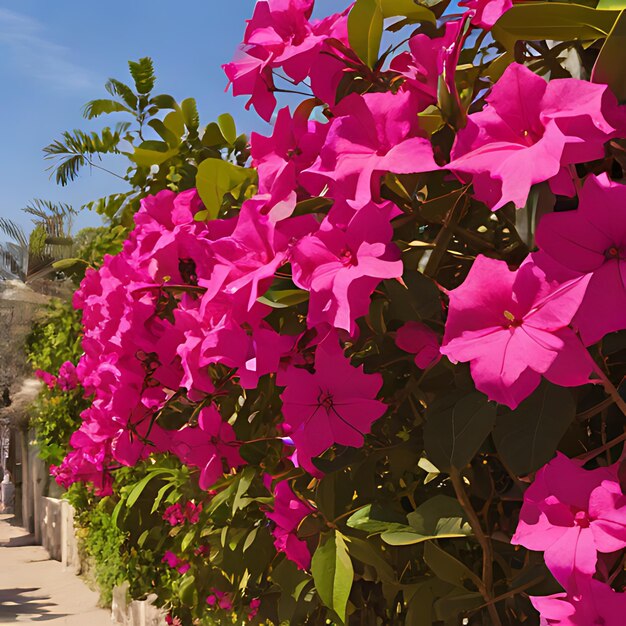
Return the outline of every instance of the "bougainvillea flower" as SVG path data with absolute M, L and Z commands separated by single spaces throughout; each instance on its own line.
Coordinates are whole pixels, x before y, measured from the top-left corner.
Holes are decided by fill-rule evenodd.
M 530 597 L 532 604 L 541 614 L 542 626 L 623 626 L 626 612 L 626 593 L 618 593 L 607 584 L 595 579 L 591 578 L 586 581 L 582 588 L 573 593 L 561 593 L 543 597 Z
M 306 542 L 297 536 L 297 530 L 303 519 L 315 511 L 314 507 L 295 495 L 288 481 L 281 481 L 274 487 L 274 506 L 272 511 L 266 512 L 266 516 L 277 525 L 272 532 L 275 538 L 274 544 L 277 550 L 283 553 L 301 569 L 305 570 L 310 567 L 311 555 Z
M 65 391 L 69 391 L 75 389 L 79 383 L 75 365 L 69 361 L 66 361 L 60 366 L 57 381 L 59 388 Z
M 268 137 L 252 132 L 250 141 L 252 161 L 258 172 L 259 180 L 259 196 L 266 198 L 267 208 L 263 212 L 269 212 L 274 220 L 283 219 L 292 213 L 297 200 L 300 172 L 313 164 L 325 139 L 328 125 L 308 120 L 309 108 L 297 108 L 292 117 L 288 107 L 278 111 L 272 135 Z
M 415 363 L 421 369 L 425 369 L 437 363 L 441 358 L 439 338 L 437 334 L 424 324 L 420 322 L 409 321 L 399 328 L 396 334 L 395 341 L 397 346 L 401 349 L 415 355 Z
M 574 276 L 590 273 L 592 277 L 580 308 L 573 321 L 586 345 L 597 343 L 605 334 L 626 329 L 626 186 L 610 181 L 605 173 L 597 178 L 592 175 L 588 177 L 579 195 L 578 210 L 546 214 L 539 223 L 536 234 L 536 241 L 543 254 L 536 255 L 538 264 L 547 256 Z M 551 264 L 543 267 L 549 275 L 554 268 Z
M 531 186 L 542 181 L 558 181 L 562 187 L 562 178 L 570 175 L 564 170 L 573 164 L 590 161 L 604 156 L 604 144 L 624 127 L 624 115 L 617 104 L 616 98 L 606 86 L 575 79 L 556 79 L 548 83 L 523 65 L 513 63 L 507 69 L 486 98 L 487 104 L 483 110 L 469 115 L 466 127 L 459 132 L 452 150 L 452 160 L 448 168 L 462 177 L 467 176 L 472 180 L 475 196 L 495 211 L 511 201 L 518 207 L 524 207 Z
M 476 26 L 487 30 L 491 29 L 500 17 L 513 6 L 512 0 L 463 0 L 458 4 L 473 11 L 471 19 L 471 23 Z
M 234 95 L 251 95 L 246 107 L 253 106 L 262 118 L 269 122 L 276 104 L 273 70 L 280 68 L 295 84 L 303 81 L 310 73 L 326 47 L 329 39 L 338 39 L 347 46 L 347 12 L 330 16 L 322 20 L 309 21 L 313 5 L 311 0 L 294 0 L 268 1 L 262 0 L 256 3 L 253 17 L 249 21 L 240 52 L 241 58 L 222 66 L 233 86 Z M 325 87 L 322 77 L 318 74 L 314 82 L 316 95 L 320 93 L 329 94 L 329 89 Z M 337 82 L 333 76 L 330 81 L 333 85 Z
M 491 399 L 514 408 L 538 386 L 542 376 L 560 386 L 576 386 L 587 383 L 594 366 L 591 358 L 569 325 L 583 298 L 590 276 L 584 276 L 562 284 L 548 282 L 543 271 L 531 262 L 524 263 L 516 272 L 509 271 L 507 263 L 478 255 L 464 283 L 450 293 L 450 304 L 441 353 L 448 356 L 452 362 L 469 362 L 476 387 Z
M 336 106 L 325 143 L 316 162 L 306 171 L 310 174 L 319 176 L 330 186 L 330 197 L 352 199 L 355 208 L 363 206 L 378 198 L 380 177 L 386 172 L 401 174 L 424 172 L 438 169 L 430 142 L 421 135 L 417 114 L 420 110 L 418 99 L 411 92 L 406 91 L 395 94 L 390 93 L 350 94 Z
M 57 377 L 52 374 L 41 369 L 37 369 L 35 372 L 35 376 L 41 380 L 42 380 L 45 385 L 51 390 L 55 388 L 57 384 Z
M 615 467 L 584 470 L 582 464 L 558 453 L 557 457 L 537 472 L 535 480 L 525 493 L 517 529 L 511 543 L 522 545 L 531 550 L 544 551 L 544 558 L 547 566 L 558 581 L 566 588 L 571 587 L 570 580 L 573 574 L 591 577 L 596 572 L 597 552 L 610 553 L 626 547 L 626 497 L 622 494 Z
M 442 76 L 450 94 L 458 98 L 457 88 L 455 82 L 455 74 L 459 56 L 463 47 L 463 43 L 468 31 L 465 26 L 468 17 L 447 22 L 444 26 L 444 33 L 442 37 L 432 38 L 424 34 L 415 35 L 408 41 L 409 51 L 400 54 L 393 59 L 390 65 L 390 69 L 404 76 L 405 80 L 401 89 L 411 91 L 417 98 L 417 108 L 421 110 L 432 104 L 436 103 L 438 99 L 439 80 Z
M 229 592 L 223 592 L 217 589 L 213 588 L 211 594 L 207 596 L 206 601 L 207 604 L 212 607 L 217 607 L 224 610 L 228 611 L 232 610 L 233 606 L 232 597 Z
M 214 405 L 202 409 L 198 414 L 198 428 L 187 427 L 171 433 L 170 451 L 178 456 L 182 462 L 200 469 L 199 484 L 201 489 L 208 490 L 224 472 L 224 463 L 231 468 L 242 465 L 243 461 L 239 455 L 232 426 L 223 421 Z
M 315 372 L 311 373 L 303 368 L 289 367 L 280 380 L 287 386 L 282 394 L 284 423 L 289 435 L 293 439 L 300 462 L 318 456 L 335 444 L 356 447 L 363 446 L 364 434 L 370 432 L 372 423 L 385 413 L 387 406 L 375 398 L 382 385 L 382 377 L 378 374 L 365 374 L 362 367 L 353 367 L 339 345 L 336 333 L 332 332 L 317 346 L 315 357 Z
M 371 294 L 382 279 L 397 278 L 402 275 L 403 267 L 399 250 L 391 241 L 393 234 L 386 207 L 369 204 L 356 213 L 345 229 L 334 227 L 326 217 L 318 231 L 301 239 L 291 251 L 292 276 L 295 284 L 310 292 L 308 319 L 310 328 L 326 322 L 335 327 L 344 329 L 353 334 L 356 329 L 355 319 L 368 313 Z

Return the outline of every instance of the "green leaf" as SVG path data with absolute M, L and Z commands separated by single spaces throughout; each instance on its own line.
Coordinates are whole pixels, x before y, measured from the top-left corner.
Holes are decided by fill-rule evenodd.
M 413 0 L 376 0 L 385 18 L 401 16 L 405 17 L 412 21 L 425 21 L 433 24 L 436 23 L 436 19 L 432 11 Z
M 154 129 L 157 134 L 164 140 L 171 149 L 175 149 L 180 143 L 180 136 L 174 132 L 164 124 L 164 122 L 158 119 L 153 119 L 148 122 L 149 126 Z M 173 111 L 170 115 L 175 114 Z
M 464 589 L 464 581 L 468 580 L 480 586 L 481 582 L 478 576 L 465 565 L 450 554 L 441 548 L 434 541 L 427 541 L 424 546 L 424 561 L 438 578 L 455 586 Z
M 66 259 L 59 260 L 52 263 L 52 267 L 56 270 L 61 270 L 70 268 L 79 263 L 88 264 L 83 259 L 75 258 L 68 258 Z
M 406 524 L 398 520 L 392 518 L 381 508 L 371 505 L 367 505 L 354 513 L 347 521 L 347 526 L 372 534 L 377 534 L 387 532 L 400 532 L 404 531 L 411 532 L 411 528 Z
M 165 472 L 161 471 L 151 471 L 137 483 L 134 486 L 130 492 L 125 504 L 129 508 L 133 506 L 139 498 L 149 482 L 156 476 Z
M 178 148 L 171 148 L 166 142 L 152 141 L 144 141 L 139 147 L 135 148 L 134 152 L 129 154 L 129 158 L 138 165 L 144 167 L 150 167 L 154 165 L 160 165 L 178 153 Z
M 233 145 L 237 138 L 236 126 L 233 118 L 229 113 L 225 113 L 218 116 L 217 121 L 218 126 L 222 135 L 229 145 Z
M 186 606 L 194 606 L 195 602 L 195 575 L 189 574 L 184 576 L 181 584 L 179 590 L 179 596 L 182 603 Z
M 554 40 L 558 41 L 581 40 L 588 41 L 606 37 L 618 16 L 618 11 L 610 11 L 598 10 L 578 4 L 550 2 L 517 3 L 499 18 L 491 31 L 495 39 L 510 47 L 510 43 L 519 40 L 539 41 L 544 40 Z
M 299 304 L 308 300 L 310 294 L 306 291 L 298 289 L 289 289 L 276 291 L 268 290 L 264 295 L 257 298 L 258 301 L 271 307 L 279 309 Z
M 385 559 L 382 551 L 374 542 L 350 536 L 345 537 L 350 555 L 357 560 L 374 568 L 380 580 L 392 584 L 397 583 L 397 579 L 393 568 Z
M 152 60 L 148 57 L 142 57 L 138 62 L 128 61 L 129 69 L 134 81 L 138 93 L 143 95 L 147 94 L 153 89 L 156 79 Z
M 317 549 L 312 559 L 311 570 L 317 591 L 323 603 L 334 611 L 344 624 L 346 621 L 346 614 L 347 604 L 354 578 L 354 572 L 352 564 L 344 538 L 339 532 L 334 530 Z
M 471 525 L 467 522 L 462 508 L 456 499 L 441 494 L 428 500 L 407 516 L 411 530 L 385 532 L 381 535 L 381 539 L 391 545 L 409 545 L 432 539 L 454 538 L 472 535 Z
M 596 60 L 591 76 L 591 81 L 595 83 L 607 84 L 621 103 L 626 101 L 626 73 L 624 69 L 626 65 L 626 10 L 622 10 L 606 40 Z
M 424 430 L 424 443 L 426 453 L 430 461 L 443 471 L 447 471 L 452 467 L 461 469 L 469 463 L 493 428 L 496 417 L 496 405 L 488 401 L 487 397 L 480 393 L 476 392 L 463 396 L 459 393 L 445 395 L 435 400 L 426 413 L 426 424 Z
M 231 192 L 244 183 L 256 177 L 256 172 L 250 169 L 237 166 L 220 159 L 210 158 L 202 161 L 198 167 L 196 178 L 196 184 L 198 192 L 211 218 L 217 217 L 225 194 Z
M 384 16 L 378 0 L 356 0 L 354 5 L 348 17 L 348 30 L 350 46 L 363 62 L 372 69 L 378 59 L 380 44 L 382 38 Z
M 116 112 L 124 112 L 133 113 L 133 110 L 121 103 L 110 99 L 98 99 L 90 101 L 86 104 L 83 110 L 83 116 L 87 119 L 92 119 L 104 114 L 108 114 Z
M 509 468 L 517 475 L 525 475 L 538 469 L 552 458 L 562 437 L 574 419 L 576 411 L 576 404 L 572 395 L 568 389 L 543 381 L 537 390 L 514 410 L 507 410 L 498 416 L 493 434 L 493 438 L 498 452 Z
M 181 545 L 181 552 L 185 552 L 196 538 L 196 533 L 194 529 L 190 529 L 183 538 Z
M 187 98 L 182 101 L 180 106 L 186 127 L 190 130 L 197 131 L 200 121 L 196 102 L 194 98 Z

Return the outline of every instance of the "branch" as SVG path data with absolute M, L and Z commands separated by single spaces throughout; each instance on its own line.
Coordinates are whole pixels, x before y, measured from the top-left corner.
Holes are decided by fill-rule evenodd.
M 450 476 L 457 498 L 468 517 L 469 522 L 474 534 L 482 549 L 483 555 L 482 578 L 479 590 L 485 601 L 491 620 L 492 626 L 503 626 L 494 603 L 493 592 L 493 549 L 490 538 L 484 533 L 479 519 L 471 503 L 468 495 L 463 484 L 463 479 L 459 470 L 453 467 L 450 471 Z

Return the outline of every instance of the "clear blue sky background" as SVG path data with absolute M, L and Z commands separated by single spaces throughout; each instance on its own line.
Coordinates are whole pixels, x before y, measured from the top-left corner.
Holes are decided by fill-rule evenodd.
M 86 2 L 82 0 L 0 0 L 0 205 L 0 216 L 9 217 L 29 228 L 29 218 L 19 210 L 35 197 L 66 202 L 78 207 L 88 201 L 123 189 L 123 183 L 104 173 L 86 170 L 79 180 L 64 188 L 57 186 L 46 171 L 42 148 L 60 136 L 62 131 L 76 128 L 97 130 L 102 124 L 82 119 L 82 107 L 89 100 L 107 96 L 103 86 L 109 76 L 129 81 L 126 62 L 144 56 L 153 57 L 158 79 L 156 91 L 173 94 L 178 100 L 195 96 L 203 123 L 214 120 L 221 112 L 229 111 L 234 115 L 240 130 L 267 130 L 268 126 L 255 115 L 244 110 L 245 98 L 235 98 L 224 92 L 226 80 L 220 66 L 232 58 L 254 6 L 254 0 L 189 0 L 180 3 L 161 0 L 108 0 L 104 2 Z M 350 0 L 317 0 L 316 13 L 321 16 L 345 9 Z M 100 224 L 99 216 L 86 213 L 78 218 L 76 227 Z M 105 116 L 104 121 L 113 124 L 117 116 Z

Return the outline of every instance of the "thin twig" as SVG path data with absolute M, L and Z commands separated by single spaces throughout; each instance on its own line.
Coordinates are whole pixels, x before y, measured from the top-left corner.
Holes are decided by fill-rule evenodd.
M 450 477 L 458 500 L 468 517 L 469 522 L 474 534 L 482 549 L 483 555 L 482 578 L 479 590 L 485 600 L 491 620 L 492 626 L 503 626 L 494 603 L 493 592 L 493 549 L 490 538 L 484 532 L 476 512 L 473 507 L 463 484 L 463 479 L 459 470 L 455 468 L 451 468 Z

